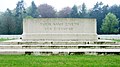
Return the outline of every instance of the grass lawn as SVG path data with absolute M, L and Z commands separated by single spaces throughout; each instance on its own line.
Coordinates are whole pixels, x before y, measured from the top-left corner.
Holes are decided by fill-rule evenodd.
M 0 38 L 0 43 L 2 41 L 13 40 L 13 39 L 4 38 Z
M 104 56 L 100 56 L 84 55 L 74 55 L 60 56 L 56 55 L 58 56 L 41 56 L 25 55 L 0 55 L 0 67 L 120 67 L 120 56 L 118 55 Z
M 115 42 L 120 42 L 120 39 L 114 39 L 116 40 L 112 40 Z

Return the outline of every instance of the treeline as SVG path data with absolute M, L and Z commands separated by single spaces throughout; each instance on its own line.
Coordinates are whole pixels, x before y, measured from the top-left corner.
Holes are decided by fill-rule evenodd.
M 120 5 L 115 5 L 111 6 L 105 5 L 101 2 L 97 2 L 92 9 L 87 9 L 86 5 L 85 4 L 84 2 L 82 5 L 78 6 L 74 5 L 72 8 L 68 7 L 65 7 L 59 11 L 56 11 L 53 6 L 46 4 L 42 4 L 37 7 L 35 3 L 34 2 L 34 1 L 31 2 L 31 6 L 30 6 L 26 8 L 24 6 L 24 1 L 22 0 L 20 2 L 19 0 L 14 10 L 10 10 L 9 7 L 5 12 L 1 12 L 0 15 L 0 34 L 4 35 L 7 34 L 5 35 L 12 34 L 22 34 L 23 30 L 22 27 L 23 29 L 22 25 L 24 17 L 25 18 L 96 18 L 97 20 L 97 33 L 100 34 L 116 34 L 120 33 L 119 28 L 120 26 L 118 18 L 120 18 Z M 111 24 L 111 23 L 115 23 L 113 22 L 115 21 L 111 22 L 110 19 L 112 18 L 106 19 L 110 21 L 109 24 L 105 25 L 107 22 L 105 22 L 106 15 L 108 17 L 109 17 L 108 13 L 109 14 L 111 15 L 109 16 L 115 16 L 115 18 L 113 18 L 118 20 L 116 21 L 115 22 L 117 22 L 113 27 Z M 109 27 L 111 27 L 107 25 L 111 25 L 112 27 L 110 29 L 115 29 L 116 30 L 117 28 L 117 31 L 115 32 L 112 30 L 111 31 L 110 33 L 109 30 L 106 32 L 106 26 Z

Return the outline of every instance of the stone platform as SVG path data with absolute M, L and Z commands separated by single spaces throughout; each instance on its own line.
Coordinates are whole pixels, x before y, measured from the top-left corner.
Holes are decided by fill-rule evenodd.
M 37 55 L 51 55 L 58 54 L 56 55 L 64 54 L 62 55 L 67 54 L 69 55 L 74 54 L 85 54 L 83 53 L 88 54 L 96 54 L 97 56 L 97 52 L 99 54 L 104 54 L 102 53 L 107 54 L 107 53 L 110 54 L 120 54 L 120 49 L 0 49 L 0 54 L 27 54 L 32 55 L 30 54 Z
M 56 54 L 57 55 L 62 55 L 60 54 L 65 55 L 68 54 L 66 55 L 77 54 L 96 54 L 94 55 L 101 54 L 120 54 L 120 45 L 0 45 L 0 54 L 27 54 L 32 55 L 30 54 L 37 55 L 52 55 Z
M 12 40 L 10 41 L 0 42 L 1 46 L 0 44 L 0 54 L 27 54 L 31 55 L 29 54 L 40 55 L 49 55 L 58 54 L 56 55 L 63 54 L 61 55 L 65 54 L 69 55 L 74 54 L 82 54 L 80 53 L 85 54 L 99 54 L 103 53 L 104 54 L 115 53 L 119 54 L 120 52 L 120 43 L 116 42 L 113 42 L 109 40 L 100 40 L 96 42 L 87 42 L 71 41 L 53 41 L 55 42 L 48 41 L 50 42 L 46 41 L 28 41 L 16 40 Z
M 111 41 L 112 40 L 105 40 L 91 41 L 25 41 L 18 39 L 20 40 L 12 40 L 1 42 L 0 43 L 2 45 L 81 45 L 79 44 L 84 45 L 88 44 L 99 45 L 106 45 L 104 44 L 109 45 L 119 45 L 120 43 Z

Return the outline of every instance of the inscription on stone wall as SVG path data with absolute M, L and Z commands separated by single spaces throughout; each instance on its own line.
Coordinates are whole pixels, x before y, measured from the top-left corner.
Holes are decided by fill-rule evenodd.
M 46 25 L 50 26 L 48 25 L 53 26 L 73 26 L 77 25 L 78 27 L 79 23 L 58 23 L 60 22 L 56 23 L 51 23 L 53 22 L 49 23 L 45 23 L 47 22 L 39 23 L 38 21 L 39 24 L 43 26 L 48 26 Z
M 64 23 L 60 22 L 56 23 L 49 23 L 43 22 L 38 24 L 42 27 L 44 27 L 41 29 L 48 30 L 61 30 L 59 31 L 64 30 L 74 30 L 75 25 L 76 26 L 79 26 L 81 24 L 77 23 Z
M 23 26 L 23 36 L 22 36 L 23 38 L 21 39 L 26 40 L 40 40 L 44 41 L 42 40 L 49 41 L 87 41 L 85 40 L 89 41 L 93 41 L 97 40 L 96 29 L 96 19 L 86 18 L 38 18 L 34 19 L 24 19 Z
M 24 20 L 24 25 L 25 23 L 24 28 L 26 29 L 24 29 L 26 33 L 95 33 L 96 31 L 95 24 L 95 20 L 93 19 L 86 19 L 88 20 L 84 19 L 73 19 L 67 18 L 69 19 L 64 19 L 60 18 L 56 19 L 50 18 L 52 19 L 28 19 Z M 34 29 L 32 30 L 27 30 L 29 29 Z

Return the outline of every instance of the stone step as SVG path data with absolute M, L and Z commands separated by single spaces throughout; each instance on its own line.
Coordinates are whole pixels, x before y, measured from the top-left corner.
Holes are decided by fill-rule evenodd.
M 24 48 L 27 47 L 25 48 L 29 47 L 27 48 L 34 47 L 120 47 L 120 45 L 0 45 L 0 47 L 11 47 L 9 48 L 15 47 L 16 49 L 16 47 L 20 48 Z
M 0 54 L 40 54 L 44 53 L 49 54 L 55 54 L 64 53 L 68 54 L 73 53 L 120 53 L 120 49 L 0 49 Z
M 81 42 L 83 41 L 52 41 L 54 42 L 50 41 L 29 41 L 15 40 L 12 40 L 8 41 L 0 42 L 1 45 L 79 45 L 80 44 L 85 45 L 89 44 L 100 45 L 108 45 L 106 44 L 115 45 L 119 45 L 120 43 L 119 42 L 115 42 L 108 40 L 100 40 L 95 42 L 89 41 L 83 42 L 85 41 Z
M 89 49 L 89 48 L 93 49 L 97 48 L 98 49 L 120 49 L 120 45 L 0 45 L 0 49 Z
M 0 52 L 120 52 L 120 49 L 0 49 Z

